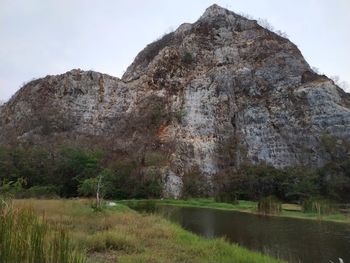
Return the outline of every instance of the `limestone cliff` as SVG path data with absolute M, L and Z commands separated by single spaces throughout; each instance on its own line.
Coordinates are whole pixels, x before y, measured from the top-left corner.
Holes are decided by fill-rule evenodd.
M 121 79 L 90 71 L 73 70 L 62 75 L 46 77 L 32 82 L 23 87 L 0 111 L 0 144 L 30 142 L 37 143 L 58 140 L 75 144 L 103 142 L 112 150 L 138 155 L 151 150 L 163 152 L 168 159 L 163 170 L 168 192 L 177 195 L 181 186 L 181 177 L 187 169 L 197 165 L 210 178 L 226 166 L 238 166 L 245 158 L 255 163 L 263 161 L 278 167 L 302 164 L 320 166 L 329 158 L 319 145 L 322 134 L 331 134 L 342 140 L 350 140 L 350 96 L 334 84 L 332 80 L 313 72 L 296 46 L 288 40 L 258 25 L 256 21 L 247 19 L 213 4 L 194 24 L 183 24 L 174 32 L 149 45 L 138 54 Z

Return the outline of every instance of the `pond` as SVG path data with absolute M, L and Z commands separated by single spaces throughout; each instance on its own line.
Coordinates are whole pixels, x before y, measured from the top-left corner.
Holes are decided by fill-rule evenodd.
M 278 217 L 273 217 L 263 216 L 233 211 L 227 211 L 215 209 L 202 208 L 182 207 L 167 205 L 157 205 L 152 207 L 152 211 L 160 214 L 170 220 L 179 224 L 185 229 L 197 234 L 208 238 L 219 237 L 225 237 L 229 242 L 236 243 L 252 250 L 259 251 L 291 262 L 316 263 L 327 262 L 339 262 L 338 258 L 342 258 L 345 263 L 350 262 L 350 225 L 339 223 Z M 138 210 L 143 209 L 139 206 Z

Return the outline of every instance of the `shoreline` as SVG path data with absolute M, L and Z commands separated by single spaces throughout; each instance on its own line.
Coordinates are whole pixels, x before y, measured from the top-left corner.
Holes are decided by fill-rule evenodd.
M 238 204 L 233 204 L 216 202 L 209 199 L 191 199 L 187 200 L 169 199 L 139 199 L 141 200 L 133 199 L 128 200 L 124 200 L 116 201 L 125 204 L 132 202 L 153 202 L 160 205 L 169 205 L 181 207 L 188 207 L 199 208 L 214 209 L 226 211 L 230 211 L 253 214 L 258 216 L 279 217 L 297 219 L 307 220 L 311 220 L 323 222 L 329 222 L 346 224 L 350 224 L 350 217 L 340 213 L 320 216 L 314 213 L 304 213 L 300 211 L 285 209 L 282 208 L 282 214 L 273 214 L 263 215 L 253 210 L 257 208 L 256 207 L 257 202 L 240 200 Z M 242 201 L 243 205 L 239 205 Z M 284 204 L 285 206 L 291 204 Z

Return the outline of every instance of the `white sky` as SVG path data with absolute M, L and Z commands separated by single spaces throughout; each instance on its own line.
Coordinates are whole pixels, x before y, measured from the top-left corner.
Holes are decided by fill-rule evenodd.
M 292 42 L 297 45 L 310 65 L 318 68 L 328 76 L 339 75 L 341 80 L 350 81 L 350 0 L 296 0 L 292 1 L 270 0 L 171 0 L 16 0 L 0 0 L 0 100 L 8 100 L 22 84 L 34 78 L 43 77 L 49 74 L 61 74 L 74 68 L 89 69 L 120 77 L 138 53 L 149 43 L 170 30 L 175 29 L 182 23 L 196 21 L 209 5 L 216 3 L 233 11 L 246 13 L 257 18 L 266 18 L 275 28 L 286 32 Z

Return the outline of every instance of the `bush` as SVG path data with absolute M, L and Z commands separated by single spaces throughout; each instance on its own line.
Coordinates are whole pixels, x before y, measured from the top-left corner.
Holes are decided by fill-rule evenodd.
M 177 121 L 181 123 L 184 118 L 186 117 L 187 113 L 185 110 L 177 110 L 179 111 L 175 111 L 174 114 L 174 115 L 177 120 Z
M 193 62 L 193 58 L 191 53 L 189 52 L 185 52 L 182 58 L 182 62 L 186 64 L 191 64 Z
M 264 214 L 280 214 L 282 210 L 282 206 L 281 203 L 276 197 L 272 196 L 268 196 L 259 200 L 258 205 L 258 212 Z
M 23 188 L 26 184 L 26 180 L 22 178 L 19 178 L 15 181 L 9 181 L 3 180 L 5 181 L 1 182 L 0 189 L 0 194 L 7 197 L 12 197 L 10 198 L 16 197 L 24 192 L 26 190 Z
M 23 192 L 23 194 L 22 198 L 57 198 L 58 196 L 58 191 L 57 187 L 53 186 L 33 186 Z

